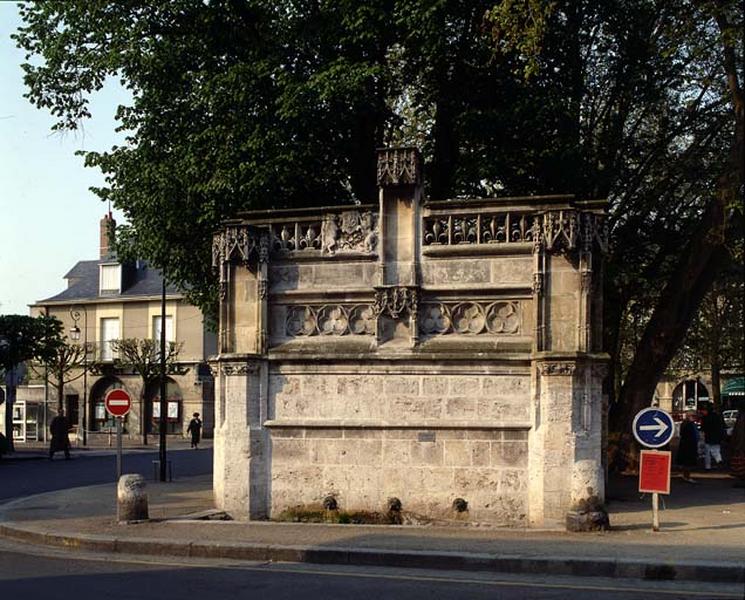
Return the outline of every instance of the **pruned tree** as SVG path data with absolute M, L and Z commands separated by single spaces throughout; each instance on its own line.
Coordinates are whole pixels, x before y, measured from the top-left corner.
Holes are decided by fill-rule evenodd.
M 53 386 L 56 392 L 58 412 L 64 408 L 64 386 L 83 377 L 87 354 L 94 350 L 94 344 L 88 343 L 86 352 L 84 345 L 70 344 L 65 337 L 63 343 L 56 347 L 54 352 L 44 361 L 32 363 L 31 367 L 36 375 Z
M 141 378 L 142 385 L 139 397 L 139 401 L 141 420 L 141 432 L 143 443 L 147 445 L 147 433 L 145 396 L 148 385 L 160 378 L 161 368 L 160 340 L 146 338 L 128 338 L 111 341 L 111 348 L 117 355 L 114 361 L 114 367 L 131 370 Z M 165 358 L 166 372 L 172 372 L 177 368 L 176 360 L 181 349 L 182 343 L 167 342 Z

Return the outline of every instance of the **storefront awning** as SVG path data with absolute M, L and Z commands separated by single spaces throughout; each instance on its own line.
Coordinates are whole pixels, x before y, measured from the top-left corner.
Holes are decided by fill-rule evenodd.
M 721 395 L 736 396 L 745 396 L 745 377 L 736 377 L 738 378 L 731 379 L 727 381 L 721 390 Z

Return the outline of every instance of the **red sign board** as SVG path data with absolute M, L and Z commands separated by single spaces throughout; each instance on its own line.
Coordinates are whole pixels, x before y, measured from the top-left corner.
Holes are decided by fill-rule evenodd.
M 670 494 L 671 452 L 667 451 L 641 450 L 639 473 L 639 492 Z
M 113 389 L 107 393 L 104 402 L 107 412 L 114 417 L 123 417 L 131 410 L 131 399 L 128 393 L 122 389 Z

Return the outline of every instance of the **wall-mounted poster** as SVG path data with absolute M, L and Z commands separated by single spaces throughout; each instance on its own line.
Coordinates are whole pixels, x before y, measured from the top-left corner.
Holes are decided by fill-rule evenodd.
M 155 419 L 160 419 L 161 412 L 160 409 L 160 402 L 157 398 L 153 400 L 152 407 L 152 417 Z
M 168 410 L 167 414 L 167 418 L 177 420 L 179 415 L 179 402 L 175 401 L 169 401 L 167 410 Z
M 95 419 L 98 420 L 106 420 L 107 416 L 104 403 L 100 403 L 95 405 Z

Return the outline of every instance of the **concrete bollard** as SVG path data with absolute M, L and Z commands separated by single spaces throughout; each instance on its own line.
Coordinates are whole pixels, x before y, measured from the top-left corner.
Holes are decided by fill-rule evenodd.
M 119 522 L 125 522 L 142 521 L 148 519 L 148 500 L 145 481 L 144 477 L 138 474 L 125 474 L 120 477 L 117 488 L 117 518 Z

